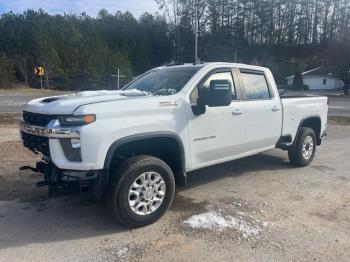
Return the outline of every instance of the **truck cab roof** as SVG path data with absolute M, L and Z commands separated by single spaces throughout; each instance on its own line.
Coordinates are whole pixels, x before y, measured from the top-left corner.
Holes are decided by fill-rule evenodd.
M 244 64 L 240 63 L 222 62 L 204 62 L 198 64 L 188 63 L 172 65 L 168 65 L 159 67 L 157 68 L 180 67 L 197 67 L 201 68 L 220 67 L 233 67 L 250 69 L 264 71 L 269 70 L 268 68 L 259 66 Z

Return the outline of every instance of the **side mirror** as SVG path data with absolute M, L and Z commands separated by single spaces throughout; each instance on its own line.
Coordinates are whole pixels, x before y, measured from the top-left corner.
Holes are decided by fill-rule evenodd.
M 208 106 L 210 107 L 214 107 L 227 106 L 231 104 L 232 100 L 232 86 L 230 81 L 228 80 L 211 80 L 210 83 L 209 91 L 206 95 L 205 101 Z

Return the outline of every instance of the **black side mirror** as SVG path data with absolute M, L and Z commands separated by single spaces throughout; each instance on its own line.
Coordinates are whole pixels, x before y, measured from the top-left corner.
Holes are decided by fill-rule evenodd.
M 205 101 L 208 106 L 210 107 L 214 107 L 227 106 L 231 104 L 232 100 L 232 86 L 230 81 L 228 80 L 211 80 L 210 83 L 209 91 L 206 95 Z

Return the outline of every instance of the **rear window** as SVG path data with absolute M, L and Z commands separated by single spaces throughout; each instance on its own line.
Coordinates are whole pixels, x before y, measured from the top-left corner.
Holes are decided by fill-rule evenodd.
M 243 72 L 241 73 L 245 90 L 247 100 L 257 100 L 270 99 L 271 97 L 266 79 L 264 75 L 265 74 L 255 73 L 249 73 Z

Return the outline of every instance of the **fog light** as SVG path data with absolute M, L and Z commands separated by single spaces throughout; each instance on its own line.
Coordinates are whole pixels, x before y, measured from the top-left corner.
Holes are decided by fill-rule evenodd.
M 72 148 L 76 149 L 80 148 L 80 139 L 71 139 L 71 144 Z

